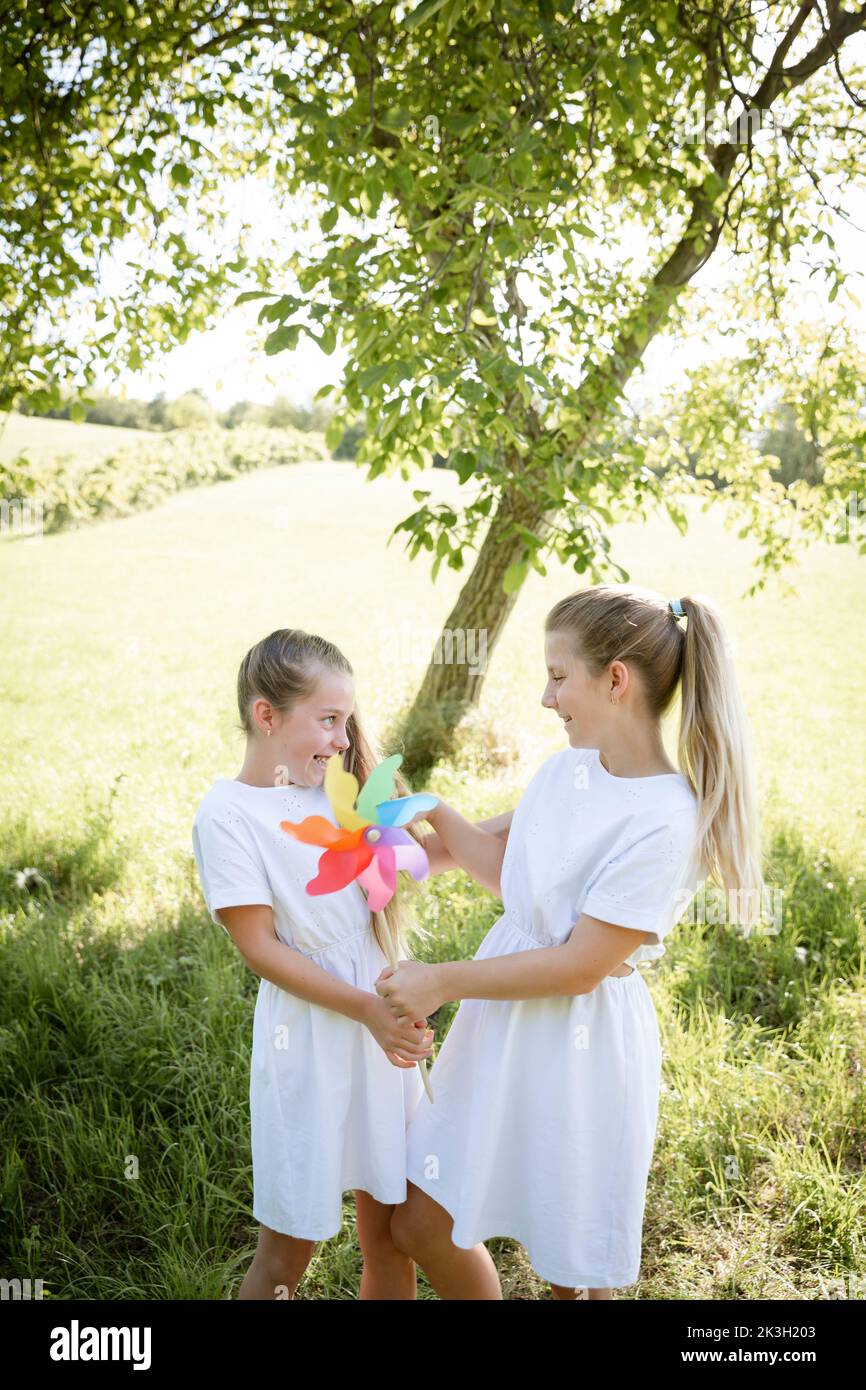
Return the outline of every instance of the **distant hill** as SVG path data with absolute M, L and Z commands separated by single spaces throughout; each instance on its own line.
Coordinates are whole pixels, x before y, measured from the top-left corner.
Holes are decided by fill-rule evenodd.
M 160 439 L 160 434 L 119 427 L 19 415 L 15 412 L 0 416 L 0 460 L 9 460 L 24 451 L 41 458 L 66 454 L 100 456 L 113 452 L 119 447 L 138 446 L 150 439 Z

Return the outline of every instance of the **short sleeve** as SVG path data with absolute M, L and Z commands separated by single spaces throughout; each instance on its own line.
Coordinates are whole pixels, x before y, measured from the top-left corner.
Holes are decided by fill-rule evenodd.
M 633 841 L 606 864 L 591 883 L 582 907 L 582 912 L 603 921 L 652 934 L 651 940 L 644 944 L 659 944 L 680 917 L 697 890 L 693 877 L 692 859 L 695 847 L 695 811 L 686 809 L 668 817 L 666 822 Z
M 236 821 L 231 828 L 212 813 L 199 813 L 193 822 L 192 843 L 200 881 L 211 919 L 229 935 L 225 926 L 214 914 L 218 908 L 248 905 L 273 905 L 273 894 L 264 865 L 252 834 L 246 827 Z

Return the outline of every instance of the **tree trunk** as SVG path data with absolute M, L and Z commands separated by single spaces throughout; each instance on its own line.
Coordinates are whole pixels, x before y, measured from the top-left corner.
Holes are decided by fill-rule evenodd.
M 518 589 L 507 595 L 503 589 L 503 577 L 510 566 L 524 558 L 524 543 L 519 534 L 503 535 L 516 520 L 541 536 L 550 522 L 540 500 L 535 504 L 522 493 L 506 490 L 500 499 L 474 565 L 444 625 L 422 683 L 396 734 L 388 742 L 405 757 L 400 771 L 412 785 L 420 785 L 436 762 L 453 751 L 455 730 L 469 707 L 477 701 L 486 671 L 486 665 L 517 599 Z

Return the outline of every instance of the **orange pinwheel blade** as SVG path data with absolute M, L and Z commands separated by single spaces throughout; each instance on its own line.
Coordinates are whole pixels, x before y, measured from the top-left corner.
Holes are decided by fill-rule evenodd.
M 280 821 L 280 828 L 297 840 L 301 842 L 335 850 L 346 850 L 356 847 L 363 830 L 347 831 L 342 828 L 335 826 L 321 816 L 311 816 L 299 823 Z

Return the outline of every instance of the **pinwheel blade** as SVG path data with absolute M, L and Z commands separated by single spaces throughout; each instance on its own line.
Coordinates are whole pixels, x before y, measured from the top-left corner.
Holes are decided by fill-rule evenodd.
M 371 911 L 381 911 L 393 895 L 396 888 L 395 852 L 389 845 L 382 845 L 375 848 L 370 865 L 357 877 L 367 893 L 368 903 Z
M 413 841 L 412 845 L 397 845 L 393 850 L 397 870 L 407 870 L 416 881 L 421 881 L 429 875 L 429 862 L 427 854 L 422 847 Z
M 341 849 L 350 848 L 358 841 L 361 831 L 348 832 L 342 828 L 333 825 L 322 816 L 310 816 L 300 823 L 281 821 L 279 827 L 299 842 L 328 848 Z
M 373 850 L 363 842 L 354 848 L 344 851 L 327 849 L 319 860 L 318 873 L 307 885 L 306 890 L 309 895 L 322 895 L 340 890 L 359 877 L 369 864 L 373 857 Z
M 372 828 L 375 833 L 375 844 L 383 843 L 391 846 L 412 843 L 417 843 L 411 833 L 404 829 L 392 826 L 377 826 Z M 365 838 L 369 838 L 369 832 L 364 832 Z
M 387 800 L 393 796 L 395 775 L 403 760 L 403 756 L 396 753 L 373 769 L 364 784 L 357 799 L 356 806 L 357 813 L 370 821 L 375 821 L 377 804 Z
M 334 811 L 338 824 L 348 830 L 356 830 L 370 823 L 354 809 L 355 800 L 358 795 L 358 782 L 354 775 L 344 770 L 341 754 L 335 754 L 327 761 L 324 782 L 324 789 Z
M 407 823 L 419 812 L 433 809 L 438 803 L 438 798 L 428 793 L 417 793 L 405 797 L 383 802 L 376 806 L 376 811 L 379 824 L 385 826 L 399 826 Z

